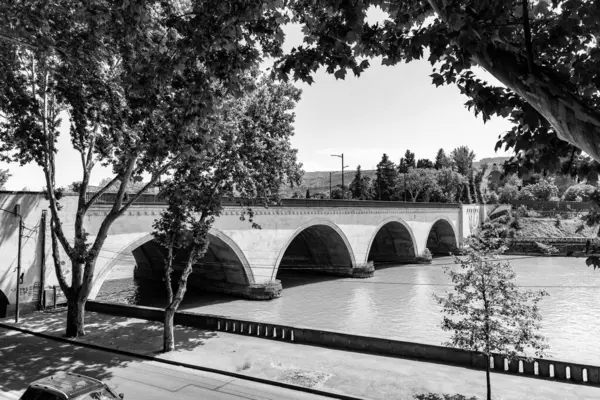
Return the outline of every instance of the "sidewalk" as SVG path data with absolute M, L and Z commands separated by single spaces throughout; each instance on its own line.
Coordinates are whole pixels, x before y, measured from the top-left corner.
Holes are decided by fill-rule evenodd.
M 420 398 L 436 400 L 428 394 L 448 395 L 461 394 L 467 397 L 476 396 L 481 399 L 485 399 L 485 372 L 476 370 L 432 363 L 309 346 L 220 332 L 214 332 L 178 326 L 175 333 L 176 351 L 165 355 L 160 352 L 162 345 L 162 324 L 138 319 L 120 317 L 86 312 L 86 336 L 80 341 L 155 357 L 267 379 L 375 400 L 409 400 Z M 600 388 L 589 386 L 572 384 L 493 373 L 491 379 L 494 398 L 504 400 L 543 399 L 596 399 L 600 397 Z M 65 312 L 52 313 L 38 313 L 22 319 L 18 327 L 61 337 L 64 336 Z M 2 320 L 3 324 L 14 325 L 10 320 Z

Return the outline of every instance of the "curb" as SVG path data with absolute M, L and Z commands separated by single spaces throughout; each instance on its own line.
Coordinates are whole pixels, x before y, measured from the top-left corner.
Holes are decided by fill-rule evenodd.
M 175 361 L 129 351 L 123 350 L 82 342 L 75 340 L 34 331 L 27 329 L 18 327 L 0 322 L 0 328 L 17 331 L 34 336 L 69 344 L 81 347 L 118 354 L 180 367 L 228 376 L 234 378 L 268 385 L 298 391 L 330 398 L 344 400 L 365 400 L 367 399 L 341 394 L 333 393 L 292 384 L 260 378 L 228 371 L 221 370 Z

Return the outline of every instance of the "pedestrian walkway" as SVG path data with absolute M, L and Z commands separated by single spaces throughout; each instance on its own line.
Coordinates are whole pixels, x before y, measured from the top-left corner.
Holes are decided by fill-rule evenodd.
M 485 372 L 467 368 L 297 344 L 222 332 L 216 332 L 178 326 L 176 330 L 176 351 L 166 354 L 161 354 L 162 338 L 162 324 L 138 319 L 113 316 L 87 312 L 86 317 L 87 335 L 80 341 L 155 357 L 159 359 L 171 360 L 261 378 L 374 400 L 410 400 L 419 398 L 436 399 L 429 394 L 476 396 L 481 399 L 485 398 Z M 508 400 L 540 399 L 549 400 L 577 399 L 600 399 L 600 387 L 554 382 L 556 381 L 493 373 L 491 380 L 495 399 Z M 19 327 L 58 336 L 64 335 L 65 312 L 53 313 L 37 313 L 22 320 Z
M 78 343 L 72 343 L 25 333 L 14 330 L 0 328 L 0 351 L 2 363 L 0 370 L 0 400 L 16 400 L 24 392 L 29 383 L 60 371 L 69 370 L 99 379 L 118 393 L 123 393 L 125 400 L 163 400 L 167 399 L 186 400 L 327 400 L 332 398 L 282 387 L 189 368 L 167 364 L 163 361 L 146 360 L 139 357 L 86 347 Z

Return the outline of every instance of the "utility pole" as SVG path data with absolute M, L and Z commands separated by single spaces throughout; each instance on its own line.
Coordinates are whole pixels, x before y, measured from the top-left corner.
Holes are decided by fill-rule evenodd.
M 17 271 L 17 283 L 16 302 L 15 319 L 15 323 L 19 323 L 20 299 L 21 273 L 21 249 L 23 229 L 23 224 L 22 217 L 18 211 L 17 214 L 19 218 L 19 227 L 18 248 Z M 20 211 L 18 204 L 15 209 Z
M 341 155 L 333 154 L 330 156 L 340 157 L 342 162 L 342 200 L 345 199 L 344 186 L 344 168 L 348 166 L 345 166 L 344 163 L 344 155 L 343 153 L 339 154 Z

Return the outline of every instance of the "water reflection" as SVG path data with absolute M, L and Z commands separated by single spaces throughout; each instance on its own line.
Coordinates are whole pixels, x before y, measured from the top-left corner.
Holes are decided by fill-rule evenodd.
M 284 292 L 281 298 L 269 301 L 250 301 L 219 294 L 204 294 L 188 290 L 181 308 L 193 311 L 286 324 L 349 332 L 439 345 L 449 337 L 439 326 L 441 321 L 440 307 L 432 296 L 452 289 L 451 283 L 443 271 L 443 266 L 454 264 L 451 258 L 435 259 L 433 265 L 406 265 L 377 269 L 375 277 L 364 280 L 313 275 L 294 272 L 281 276 Z M 552 358 L 600 365 L 600 346 L 595 345 L 600 327 L 600 272 L 585 266 L 584 259 L 562 258 L 512 258 L 518 284 L 546 290 L 551 294 L 539 304 L 543 319 L 543 332 L 548 338 Z M 106 281 L 97 299 L 103 299 L 159 307 L 164 306 L 165 292 L 162 282 L 138 281 L 129 278 Z M 121 266 L 121 278 L 124 270 L 133 266 Z

